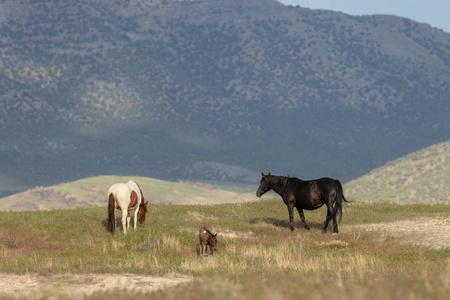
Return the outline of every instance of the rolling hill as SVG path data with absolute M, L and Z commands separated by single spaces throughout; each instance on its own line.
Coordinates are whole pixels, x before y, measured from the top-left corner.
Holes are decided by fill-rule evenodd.
M 355 180 L 351 181 L 345 185 L 346 196 L 359 201 L 370 202 L 416 203 L 445 203 L 450 204 L 450 141 L 447 142 L 435 145 L 390 162 L 384 166 L 376 169 L 365 175 Z
M 44 210 L 77 208 L 86 207 L 107 206 L 107 201 L 106 194 L 109 187 L 116 182 L 127 182 L 132 177 L 106 176 L 100 176 L 80 180 L 48 187 L 37 187 L 27 191 L 0 199 L 0 211 Z M 219 185 L 197 182 L 169 182 L 151 178 L 137 177 L 132 178 L 139 183 L 144 195 L 145 200 L 150 203 L 199 204 L 215 204 L 256 201 L 257 199 L 254 193 L 255 188 L 249 186 L 224 184 Z
M 136 175 L 167 180 L 257 182 L 261 171 L 284 174 L 310 179 L 325 176 L 334 177 L 346 182 L 407 154 L 450 139 L 450 34 L 427 25 L 394 16 L 351 16 L 336 12 L 285 6 L 274 0 L 204 0 L 198 1 L 142 0 L 55 0 L 51 1 L 3 0 L 0 6 L 0 197 L 42 186 L 47 186 L 105 174 L 120 175 Z
M 151 203 L 194 204 L 212 204 L 235 203 L 259 201 L 255 194 L 257 184 L 208 183 L 183 181 L 173 182 L 143 177 L 98 176 L 47 187 L 38 187 L 0 199 L 0 211 L 41 210 L 48 210 L 60 208 L 75 208 L 101 206 L 107 206 L 105 193 L 112 184 L 119 182 L 125 182 L 132 178 L 139 183 L 143 191 L 145 199 Z M 450 177 L 450 141 L 432 146 L 388 163 L 384 166 L 345 184 L 344 191 L 346 198 L 363 202 L 388 202 L 405 204 L 416 203 L 445 203 L 450 204 L 450 188 L 448 184 Z M 265 198 L 280 198 L 272 192 Z

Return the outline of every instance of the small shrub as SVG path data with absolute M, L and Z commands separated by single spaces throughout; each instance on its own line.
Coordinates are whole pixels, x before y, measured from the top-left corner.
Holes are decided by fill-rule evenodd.
M 6 243 L 6 247 L 9 249 L 16 249 L 17 247 L 17 245 L 14 238 L 12 237 L 8 238 L 8 239 Z

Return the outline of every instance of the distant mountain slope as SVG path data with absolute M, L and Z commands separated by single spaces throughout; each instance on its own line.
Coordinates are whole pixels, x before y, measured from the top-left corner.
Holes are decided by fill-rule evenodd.
M 341 13 L 284 6 L 274 0 L 206 0 L 202 1 L 138 0 L 55 0 L 51 1 L 5 0 L 0 3 L 0 195 L 4 196 L 41 185 L 45 186 L 103 174 L 136 175 L 162 179 L 217 180 L 256 183 L 262 171 L 308 178 L 331 176 L 346 181 L 364 174 L 386 162 L 450 138 L 450 34 L 423 24 L 392 16 L 350 16 Z
M 450 203 L 450 141 L 440 144 L 434 145 L 423 150 L 408 155 L 404 157 L 388 163 L 384 166 L 374 170 L 368 174 L 347 183 L 344 187 L 347 197 L 360 201 L 377 202 L 412 203 Z
M 115 183 L 122 182 L 126 182 L 131 179 L 135 180 L 140 186 L 143 192 L 145 200 L 151 203 L 196 204 L 216 204 L 255 201 L 259 199 L 253 193 L 246 193 L 249 187 L 239 186 L 219 186 L 207 183 L 193 182 L 171 182 L 159 180 L 151 178 L 139 177 L 100 176 L 80 180 L 48 187 L 38 187 L 25 192 L 13 195 L 0 199 L 0 210 L 5 211 L 38 210 L 44 210 L 102 206 L 107 206 L 107 201 L 106 194 L 110 186 Z

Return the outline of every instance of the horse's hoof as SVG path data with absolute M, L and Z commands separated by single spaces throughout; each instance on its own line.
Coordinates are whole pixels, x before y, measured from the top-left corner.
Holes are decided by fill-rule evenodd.
M 291 226 L 290 231 L 294 231 L 294 227 L 292 227 Z

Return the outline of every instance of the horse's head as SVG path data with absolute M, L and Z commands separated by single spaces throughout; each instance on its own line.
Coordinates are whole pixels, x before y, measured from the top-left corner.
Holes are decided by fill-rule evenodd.
M 269 180 L 269 176 L 271 176 L 270 172 L 266 175 L 262 172 L 261 171 L 262 179 L 261 177 L 260 185 L 256 193 L 256 197 L 260 197 L 267 192 L 272 188 Z
M 215 251 L 217 251 L 217 233 L 215 234 L 210 233 L 208 236 L 207 240 L 210 245 L 211 248 Z
M 144 223 L 146 214 L 147 212 L 147 207 L 148 201 L 144 203 L 143 200 L 139 206 L 139 210 L 137 215 L 140 222 L 142 224 Z

